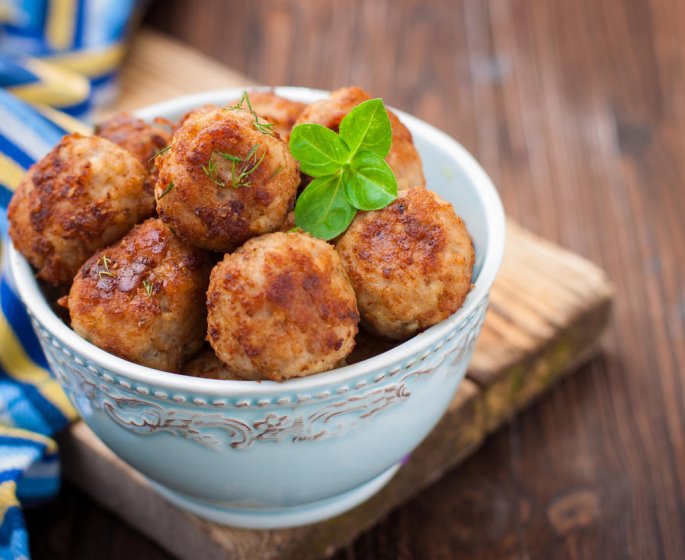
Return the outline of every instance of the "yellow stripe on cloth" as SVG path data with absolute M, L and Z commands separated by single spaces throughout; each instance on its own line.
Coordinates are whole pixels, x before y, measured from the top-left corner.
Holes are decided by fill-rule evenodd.
M 20 382 L 33 384 L 41 395 L 60 411 L 67 419 L 72 420 L 77 419 L 77 414 L 58 383 L 51 377 L 47 370 L 39 366 L 27 355 L 4 315 L 0 312 L 0 347 L 2 351 L 0 355 L 0 366 L 14 379 Z
M 93 128 L 82 121 L 64 113 L 44 105 L 34 105 L 34 108 L 50 120 L 68 132 L 76 132 L 85 135 L 93 135 Z
M 25 173 L 22 167 L 13 160 L 0 152 L 0 183 L 13 191 L 16 189 Z
M 36 442 L 45 445 L 46 452 L 49 454 L 56 453 L 58 449 L 56 442 L 51 438 L 35 432 L 18 428 L 0 426 L 0 435 L 4 436 L 13 437 Z
M 16 494 L 16 482 L 13 480 L 6 480 L 0 484 L 0 525 L 4 520 L 5 514 L 10 507 L 19 505 L 19 503 Z
M 76 0 L 49 0 L 46 27 L 46 38 L 50 46 L 56 50 L 64 50 L 72 46 L 77 15 L 77 4 Z
M 91 78 L 103 75 L 118 69 L 125 55 L 125 46 L 122 42 L 106 47 L 84 51 L 76 51 L 72 53 L 63 54 L 44 58 L 48 62 L 56 64 L 62 67 L 79 73 Z
M 23 100 L 33 104 L 37 103 L 57 107 L 67 107 L 85 102 L 90 94 L 90 82 L 86 77 L 57 65 L 34 59 L 24 59 L 25 67 L 39 77 L 40 81 L 6 88 L 7 90 Z

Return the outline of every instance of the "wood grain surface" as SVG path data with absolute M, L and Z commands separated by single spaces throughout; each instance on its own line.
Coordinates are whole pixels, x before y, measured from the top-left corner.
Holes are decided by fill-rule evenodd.
M 612 330 L 604 345 L 605 355 L 553 390 L 551 396 L 515 419 L 460 468 L 391 515 L 339 556 L 345 558 L 685 558 L 685 404 L 682 378 L 685 361 L 685 296 L 684 159 L 685 5 L 678 0 L 432 0 L 343 0 L 206 1 L 194 3 L 169 0 L 153 5 L 149 21 L 260 82 L 296 84 L 327 88 L 357 82 L 392 104 L 421 116 L 458 138 L 482 163 L 499 187 L 508 213 L 526 226 L 605 266 L 618 291 Z M 163 553 L 68 487 L 61 501 L 29 516 L 35 558 L 167 558 Z M 41 533 L 40 526 L 57 518 L 62 524 Z

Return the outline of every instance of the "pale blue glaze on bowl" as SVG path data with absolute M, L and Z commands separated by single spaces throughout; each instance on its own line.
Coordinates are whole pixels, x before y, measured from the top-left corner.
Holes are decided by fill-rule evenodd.
M 148 477 L 165 496 L 178 505 L 219 522 L 254 528 L 283 527 L 319 521 L 348 509 L 372 495 L 391 478 L 401 461 L 423 440 L 444 413 L 466 371 L 484 317 L 489 292 L 502 259 L 505 236 L 504 212 L 492 183 L 471 156 L 452 139 L 414 117 L 397 112 L 412 133 L 423 162 L 428 186 L 454 205 L 473 237 L 477 257 L 474 272 L 474 287 L 462 308 L 448 319 L 387 352 L 366 361 L 329 372 L 282 383 L 201 379 L 166 373 L 127 362 L 92 345 L 71 331 L 50 309 L 27 262 L 13 249 L 10 256 L 13 273 L 53 372 L 89 426 L 121 458 Z M 182 97 L 144 109 L 136 113 L 147 120 L 159 115 L 173 119 L 207 102 L 222 105 L 240 96 L 241 90 L 235 89 Z M 296 88 L 277 88 L 277 94 L 308 102 L 323 96 L 325 92 Z

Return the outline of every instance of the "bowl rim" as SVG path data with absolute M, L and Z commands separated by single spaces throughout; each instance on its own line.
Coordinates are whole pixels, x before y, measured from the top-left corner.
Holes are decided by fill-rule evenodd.
M 506 235 L 505 215 L 500 198 L 492 181 L 470 153 L 453 138 L 418 118 L 393 108 L 412 134 L 420 134 L 432 144 L 440 144 L 475 186 L 476 193 L 484 205 L 488 244 L 480 272 L 463 306 L 448 318 L 388 351 L 357 363 L 306 377 L 290 379 L 283 382 L 263 381 L 206 379 L 158 370 L 137 364 L 111 354 L 87 341 L 66 325 L 54 312 L 43 295 L 30 265 L 10 242 L 9 257 L 14 283 L 21 299 L 34 317 L 50 334 L 94 363 L 130 380 L 171 390 L 207 394 L 225 397 L 243 397 L 247 395 L 269 395 L 321 389 L 340 384 L 352 383 L 356 380 L 422 353 L 468 320 L 488 295 L 502 261 Z M 249 86 L 216 90 L 181 96 L 145 107 L 132 113 L 138 117 L 149 120 L 154 117 L 180 113 L 209 103 L 222 104 L 239 97 L 243 91 L 271 91 L 283 97 L 310 102 L 328 95 L 329 91 L 298 87 L 269 87 Z

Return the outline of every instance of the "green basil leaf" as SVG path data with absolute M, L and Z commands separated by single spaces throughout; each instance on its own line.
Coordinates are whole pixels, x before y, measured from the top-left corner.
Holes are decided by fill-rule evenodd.
M 350 205 L 345 197 L 342 182 L 342 175 L 319 177 L 313 180 L 305 189 L 297 200 L 295 208 L 295 224 L 299 227 L 316 237 L 326 240 L 332 239 L 345 231 L 356 214 L 356 210 Z
M 368 150 L 383 158 L 387 156 L 391 146 L 392 136 L 391 124 L 385 107 L 381 99 L 372 99 L 363 102 L 350 111 L 342 120 L 339 127 L 340 136 L 350 150 L 352 155 L 361 150 Z
M 300 163 L 300 168 L 302 172 L 313 177 L 317 177 L 334 174 L 349 158 L 349 151 L 344 143 L 335 132 L 319 124 L 303 124 L 295 127 L 291 134 L 289 145 L 291 153 Z
M 356 154 L 349 167 L 345 169 L 343 176 L 344 190 L 346 198 L 351 205 L 360 210 L 377 210 L 388 206 L 397 196 L 397 182 L 393 172 L 381 156 L 369 151 L 361 151 Z

